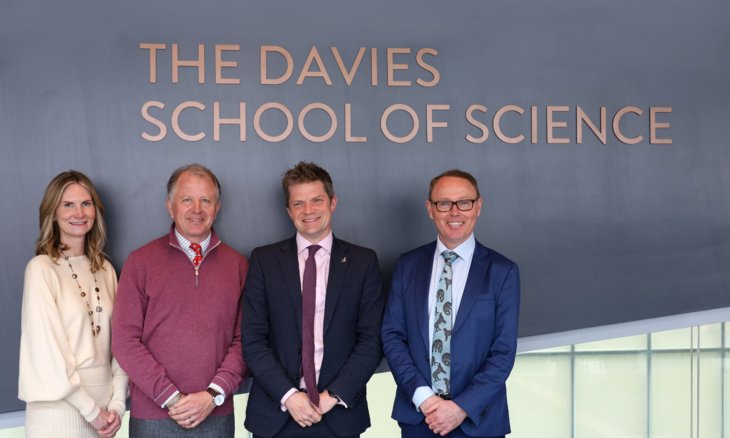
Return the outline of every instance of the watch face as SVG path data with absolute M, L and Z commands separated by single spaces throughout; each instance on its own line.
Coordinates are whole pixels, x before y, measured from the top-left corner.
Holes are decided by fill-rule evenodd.
M 221 406 L 224 402 L 224 396 L 221 394 L 218 395 L 214 397 L 214 402 L 216 406 Z

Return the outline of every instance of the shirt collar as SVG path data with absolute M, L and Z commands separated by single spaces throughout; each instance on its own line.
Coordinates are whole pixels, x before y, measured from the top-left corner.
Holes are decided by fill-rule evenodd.
M 471 233 L 469 237 L 463 242 L 459 245 L 453 249 L 450 249 L 445 246 L 439 238 L 437 238 L 436 255 L 439 256 L 445 251 L 452 251 L 456 253 L 460 258 L 469 263 L 475 250 L 475 245 L 476 241 L 473 233 Z
M 333 242 L 333 233 L 330 231 L 326 237 L 316 243 L 318 245 L 328 253 L 331 253 L 331 250 Z M 305 250 L 313 244 L 304 238 L 301 234 L 297 232 L 296 236 L 297 250 L 297 254 L 299 254 Z
M 189 249 L 191 242 L 188 240 L 175 228 L 175 235 L 180 246 L 182 248 L 185 250 Z M 200 242 L 202 252 L 205 253 L 210 243 L 212 235 L 212 231 L 202 242 Z

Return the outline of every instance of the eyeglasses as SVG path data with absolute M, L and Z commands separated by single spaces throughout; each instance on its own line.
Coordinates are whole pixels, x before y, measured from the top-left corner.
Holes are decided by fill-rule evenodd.
M 469 211 L 473 209 L 474 203 L 479 199 L 464 199 L 466 200 L 450 201 L 446 200 L 438 201 L 430 201 L 435 207 L 437 211 L 442 212 L 450 212 L 455 204 L 459 211 Z

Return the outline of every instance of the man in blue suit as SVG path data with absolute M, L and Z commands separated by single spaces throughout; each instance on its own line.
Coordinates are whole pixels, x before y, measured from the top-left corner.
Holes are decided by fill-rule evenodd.
M 374 251 L 334 238 L 330 223 L 337 204 L 330 175 L 316 164 L 302 162 L 286 172 L 282 181 L 288 214 L 297 231 L 296 236 L 280 242 L 258 248 L 253 251 L 243 296 L 242 341 L 244 358 L 254 378 L 247 406 L 245 427 L 257 437 L 356 437 L 370 425 L 366 394 L 366 384 L 382 359 L 380 331 L 384 301 L 378 261 Z
M 470 174 L 460 170 L 449 170 L 431 180 L 426 209 L 438 232 L 438 240 L 401 255 L 394 269 L 392 285 L 381 332 L 385 356 L 398 386 L 392 416 L 400 425 L 403 437 L 433 437 L 437 435 L 452 437 L 503 437 L 510 432 L 505 383 L 515 360 L 520 294 L 519 272 L 516 264 L 500 254 L 478 243 L 473 234 L 483 203 L 476 179 Z

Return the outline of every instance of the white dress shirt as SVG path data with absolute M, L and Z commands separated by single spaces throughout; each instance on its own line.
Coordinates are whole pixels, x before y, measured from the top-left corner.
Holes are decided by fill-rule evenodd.
M 466 240 L 452 250 L 459 256 L 452 264 L 452 299 L 453 311 L 452 322 L 456 321 L 459 308 L 468 276 L 475 247 L 475 240 L 473 232 Z M 449 250 L 438 238 L 436 248 L 434 255 L 428 294 L 429 328 L 429 352 L 433 341 L 433 331 L 436 294 L 440 277 L 445 265 L 445 261 L 441 254 L 445 251 Z M 420 405 L 429 397 L 436 394 L 431 386 L 423 386 L 416 389 L 413 396 L 412 400 L 417 410 L 419 410 Z
M 324 346 L 323 335 L 326 294 L 329 270 L 331 252 L 333 241 L 333 234 L 330 232 L 327 236 L 317 243 L 321 248 L 314 254 L 316 265 L 316 277 L 314 327 L 314 354 L 315 376 L 318 382 L 323 358 Z M 314 245 L 303 237 L 298 232 L 296 236 L 298 262 L 300 279 L 302 285 L 305 266 L 307 260 L 309 256 L 308 246 Z M 299 383 L 299 388 L 292 388 L 282 397 L 281 404 L 281 410 L 286 412 L 285 401 L 300 388 L 306 388 L 303 376 Z

